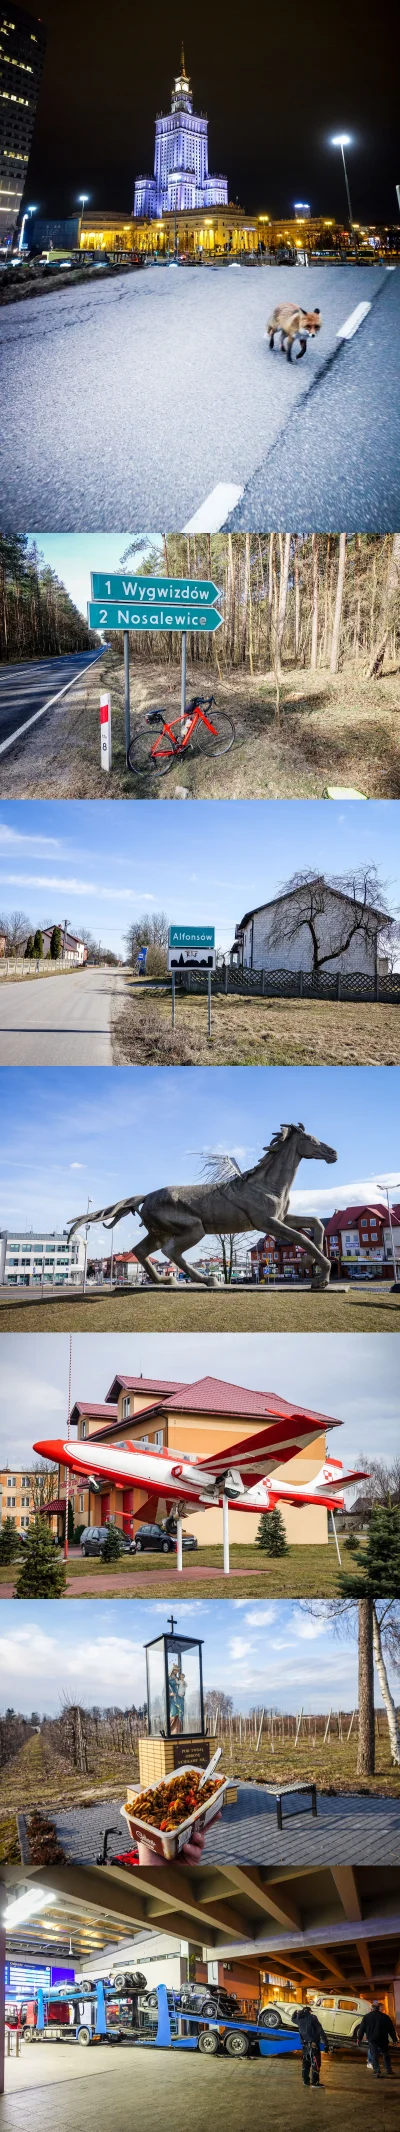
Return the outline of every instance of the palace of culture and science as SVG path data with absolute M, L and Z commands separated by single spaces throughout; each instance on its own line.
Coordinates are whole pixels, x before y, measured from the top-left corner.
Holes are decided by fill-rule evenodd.
M 212 208 L 228 205 L 228 182 L 225 176 L 210 176 L 208 170 L 208 119 L 193 113 L 193 100 L 189 78 L 186 74 L 183 47 L 180 74 L 175 78 L 170 113 L 155 118 L 155 143 L 154 176 L 141 176 L 136 180 L 134 198 L 134 217 L 154 220 L 166 213 Z

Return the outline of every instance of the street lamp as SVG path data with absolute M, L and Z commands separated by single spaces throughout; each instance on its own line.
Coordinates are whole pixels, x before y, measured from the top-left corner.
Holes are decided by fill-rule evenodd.
M 82 227 L 82 222 L 84 214 L 84 210 L 85 206 L 89 202 L 90 196 L 85 194 L 86 193 L 82 193 L 78 196 L 78 200 L 81 206 L 81 229 Z
M 352 234 L 354 226 L 353 220 L 349 184 L 344 149 L 351 144 L 351 137 L 347 135 L 342 134 L 339 136 L 332 137 L 332 145 L 340 148 L 342 156 L 344 174 L 348 207 L 349 225 Z
M 21 252 L 23 248 L 24 232 L 25 224 L 29 215 L 33 214 L 38 211 L 35 204 L 27 206 L 28 207 L 24 211 L 18 243 L 18 251 Z
M 83 1285 L 83 1294 L 86 1294 L 87 1270 L 88 1246 L 88 1230 L 89 1222 L 87 1217 L 85 1227 L 85 1253 L 84 1262 Z M 87 1216 L 89 1218 L 89 1211 L 90 1207 L 93 1203 L 90 1197 L 88 1197 Z
M 389 1188 L 385 1182 L 375 1179 L 379 1189 L 382 1190 L 387 1202 L 389 1227 L 390 1231 L 392 1260 L 393 1264 L 394 1283 L 395 1289 L 400 1289 L 400 1282 L 397 1278 L 396 1258 L 392 1218 L 392 1214 L 390 1206 L 390 1193 Z M 400 1185 L 400 1178 L 392 1186 L 392 1190 L 398 1189 Z

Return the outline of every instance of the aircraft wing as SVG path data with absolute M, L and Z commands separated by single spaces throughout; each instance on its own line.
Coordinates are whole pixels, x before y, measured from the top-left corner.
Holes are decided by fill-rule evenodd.
M 301 1410 L 289 1410 L 285 1418 L 272 1416 L 269 1423 L 255 1433 L 213 1453 L 197 1463 L 196 1472 L 206 1471 L 216 1479 L 231 1468 L 239 1469 L 244 1485 L 251 1487 L 259 1480 L 265 1478 L 277 1467 L 289 1461 L 320 1437 L 324 1426 L 323 1417 L 314 1417 Z

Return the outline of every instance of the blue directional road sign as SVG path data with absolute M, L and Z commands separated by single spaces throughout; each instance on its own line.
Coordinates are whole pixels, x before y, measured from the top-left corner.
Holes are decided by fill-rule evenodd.
M 89 601 L 87 610 L 89 627 L 95 630 L 111 630 L 136 632 L 154 630 L 167 630 L 181 633 L 214 632 L 222 626 L 222 619 L 214 607 L 208 607 L 204 610 L 197 606 L 172 605 L 163 601 L 162 605 L 142 607 L 126 600 L 122 603 L 107 601 Z
M 91 592 L 92 600 L 117 602 L 121 604 L 128 601 L 136 606 L 154 606 L 187 603 L 191 608 L 195 605 L 213 607 L 219 596 L 218 588 L 210 580 L 202 581 L 190 578 L 142 577 L 132 574 L 107 576 L 103 573 L 91 573 Z
M 198 948 L 206 947 L 215 948 L 215 928 L 208 926 L 182 926 L 177 925 L 169 927 L 169 947 Z

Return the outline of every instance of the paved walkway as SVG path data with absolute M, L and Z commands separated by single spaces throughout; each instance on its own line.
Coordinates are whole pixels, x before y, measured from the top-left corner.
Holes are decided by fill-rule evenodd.
M 225 1864 L 229 1861 L 276 1864 L 356 1863 L 394 1864 L 400 1861 L 400 1799 L 347 1794 L 334 1797 L 319 1793 L 317 1820 L 303 1810 L 293 1820 L 284 1820 L 282 1833 L 278 1830 L 275 1800 L 258 1785 L 239 1784 L 237 1804 L 224 1809 L 221 1818 L 207 1832 L 204 1863 Z M 127 1848 L 127 1826 L 120 1813 L 122 1799 L 85 1808 L 73 1806 L 52 1815 L 68 1861 L 92 1864 L 96 1861 L 106 1827 L 116 1831 L 109 1845 L 110 1854 Z

